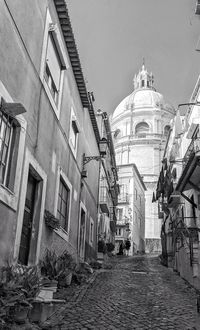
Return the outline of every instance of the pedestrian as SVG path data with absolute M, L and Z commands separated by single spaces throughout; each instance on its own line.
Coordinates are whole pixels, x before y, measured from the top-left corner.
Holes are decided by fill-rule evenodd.
M 123 249 L 124 251 L 123 243 L 120 243 L 119 250 L 119 255 L 123 255 Z
M 127 256 L 128 256 L 131 244 L 131 243 L 129 239 L 127 239 L 125 243 L 126 255 Z

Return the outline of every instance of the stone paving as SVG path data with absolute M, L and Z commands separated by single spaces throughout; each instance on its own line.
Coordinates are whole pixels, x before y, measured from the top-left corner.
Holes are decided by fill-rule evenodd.
M 53 325 L 45 328 L 58 330 L 93 329 L 97 330 L 110 329 L 130 330 L 135 329 L 139 330 L 152 329 L 168 330 L 166 329 L 179 330 L 200 329 L 200 318 L 197 313 L 196 302 L 196 293 L 187 283 L 171 270 L 161 265 L 157 257 L 140 256 L 142 257 L 128 257 L 114 258 L 113 263 L 113 269 L 98 271 L 96 277 L 93 282 L 77 301 L 67 305 L 63 310 L 51 319 Z M 57 324 L 55 323 L 56 318 Z

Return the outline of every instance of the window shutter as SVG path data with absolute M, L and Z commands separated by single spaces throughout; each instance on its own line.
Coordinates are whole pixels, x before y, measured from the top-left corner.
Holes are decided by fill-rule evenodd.
M 58 92 L 59 89 L 60 80 L 61 68 L 60 61 L 55 47 L 54 42 L 50 34 L 49 36 L 47 50 L 47 56 L 46 58 L 49 69 L 54 83 Z

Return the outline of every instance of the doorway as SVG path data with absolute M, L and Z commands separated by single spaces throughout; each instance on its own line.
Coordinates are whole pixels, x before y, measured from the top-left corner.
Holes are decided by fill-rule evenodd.
M 86 213 L 83 208 L 81 208 L 80 221 L 80 227 L 79 244 L 79 255 L 81 259 L 84 259 L 85 255 L 85 229 L 86 223 L 85 225 L 86 219 Z
M 33 219 L 35 200 L 37 181 L 30 171 L 29 172 L 27 186 L 26 194 L 24 211 L 22 228 L 20 246 L 19 251 L 18 262 L 24 265 L 28 265 L 28 262 L 30 250 L 32 231 Z

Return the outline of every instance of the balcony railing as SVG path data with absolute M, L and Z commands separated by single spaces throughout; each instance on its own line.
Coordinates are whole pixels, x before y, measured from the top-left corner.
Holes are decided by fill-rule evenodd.
M 118 198 L 118 203 L 125 203 L 123 204 L 129 203 L 129 194 L 127 193 L 123 193 L 119 195 Z
M 191 267 L 194 261 L 194 247 L 195 243 L 198 243 L 198 233 L 200 230 L 199 228 L 195 227 L 187 227 L 182 221 L 182 226 L 176 228 L 174 233 L 175 235 L 175 240 L 177 240 L 179 238 L 181 241 L 182 246 L 184 246 L 184 243 L 188 246 L 190 254 L 190 263 Z
M 113 212 L 113 208 L 110 208 L 110 214 L 109 212 L 110 220 L 111 221 L 112 221 L 116 222 L 117 220 L 116 214 L 114 210 Z
M 109 213 L 109 197 L 108 188 L 104 186 L 101 186 L 100 189 L 99 203 L 102 211 L 104 213 Z
M 121 136 L 115 143 L 116 145 L 124 142 L 131 141 L 129 140 L 134 141 L 135 139 L 135 141 L 143 139 L 151 139 L 149 140 L 156 139 L 166 138 L 168 137 L 163 134 L 153 133 L 139 133 L 137 134 L 133 134 Z
M 183 168 L 185 167 L 189 159 L 190 159 L 194 156 L 197 151 L 200 151 L 200 141 L 199 139 L 195 139 L 193 140 L 192 140 L 184 156 L 184 160 L 185 160 L 183 163 Z
M 129 218 L 126 216 L 122 216 L 124 217 L 117 217 L 117 225 L 122 226 L 129 226 Z

